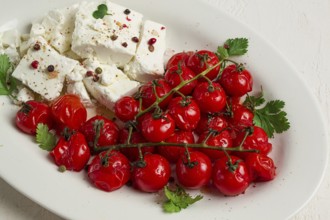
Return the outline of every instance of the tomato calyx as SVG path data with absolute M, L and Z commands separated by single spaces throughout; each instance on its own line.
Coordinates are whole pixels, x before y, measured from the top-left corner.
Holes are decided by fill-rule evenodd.
M 229 156 L 228 159 L 228 160 L 226 164 L 227 165 L 230 172 L 234 172 L 238 167 L 240 162 L 244 161 L 240 159 L 235 161 L 235 162 L 234 164 Z
M 93 148 L 96 149 L 98 147 L 97 144 L 99 140 L 101 133 L 101 131 L 104 125 L 104 120 L 96 120 L 93 122 L 93 126 L 95 133 L 95 135 L 93 143 Z
M 69 141 L 70 140 L 71 136 L 75 134 L 75 131 L 70 129 L 71 128 L 65 127 L 62 132 L 61 134 L 65 140 L 65 141 Z
M 19 111 L 27 115 L 32 109 L 31 105 L 27 104 L 29 103 L 23 102 L 22 105 L 22 107 Z

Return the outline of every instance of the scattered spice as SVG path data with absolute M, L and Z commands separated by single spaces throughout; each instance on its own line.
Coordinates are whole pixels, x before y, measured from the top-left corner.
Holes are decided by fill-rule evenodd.
M 132 41 L 136 43 L 140 42 L 139 41 L 139 38 L 135 36 L 136 37 L 132 37 Z
M 35 60 L 31 63 L 31 67 L 34 69 L 37 69 L 39 65 L 39 62 L 36 60 Z
M 126 20 L 129 21 L 133 20 L 127 16 L 126 15 Z
M 150 52 L 153 52 L 154 50 L 154 46 L 153 45 L 149 45 L 148 48 Z
M 123 44 L 122 42 L 122 46 L 126 48 L 128 45 L 125 41 Z
M 148 40 L 148 44 L 151 45 L 155 44 L 157 40 L 156 38 L 151 38 Z
M 93 71 L 90 71 L 90 70 L 86 72 L 86 76 L 89 77 L 93 76 L 94 75 Z
M 162 25 L 161 30 L 164 30 L 166 28 L 163 26 Z
M 128 9 L 125 9 L 124 12 L 124 14 L 128 15 L 132 12 Z
M 54 65 L 49 65 L 47 68 L 48 73 L 49 72 L 53 72 L 55 69 Z
M 37 51 L 40 50 L 41 47 L 39 43 L 35 43 L 33 47 L 33 49 Z
M 93 75 L 93 81 L 96 82 L 99 80 L 99 76 L 97 75 Z
M 103 70 L 102 69 L 101 67 L 97 67 L 95 70 L 96 75 L 97 74 L 101 74 Z
M 111 40 L 115 41 L 118 37 L 118 36 L 114 34 L 115 35 L 111 35 L 110 38 Z
M 50 79 L 52 79 L 57 77 L 59 73 L 56 71 L 51 71 L 53 72 L 49 72 L 48 77 Z

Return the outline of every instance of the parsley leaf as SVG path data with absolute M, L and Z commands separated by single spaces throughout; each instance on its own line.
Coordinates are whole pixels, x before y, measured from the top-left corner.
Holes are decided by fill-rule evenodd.
M 47 125 L 40 123 L 37 125 L 36 134 L 36 141 L 39 145 L 40 148 L 44 150 L 50 151 L 55 147 L 56 143 L 56 137 L 54 133 L 50 132 L 50 131 Z
M 264 129 L 267 134 L 270 138 L 274 137 L 274 133 L 282 133 L 290 128 L 290 124 L 287 118 L 287 113 L 283 111 L 284 105 L 285 107 L 285 102 L 280 100 L 274 100 L 270 101 L 265 104 L 266 101 L 263 96 L 262 92 L 260 96 L 247 96 L 247 97 L 243 104 L 254 112 L 254 124 Z
M 222 46 L 219 46 L 217 49 L 216 55 L 217 53 L 217 55 L 221 60 L 226 59 L 229 57 L 228 50 Z
M 168 200 L 163 204 L 163 208 L 165 212 L 170 213 L 182 211 L 180 210 L 186 208 L 190 205 L 202 199 L 204 197 L 200 195 L 198 195 L 193 198 L 187 193 L 184 190 L 184 189 L 178 186 L 177 187 L 176 189 L 172 191 L 166 185 L 164 188 L 165 195 Z
M 107 5 L 103 4 L 99 4 L 101 5 L 98 5 L 97 10 L 94 11 L 93 14 L 92 14 L 95 19 L 103 19 L 105 15 L 110 15 L 112 14 L 108 14 L 108 9 Z
M 10 93 L 9 89 L 7 87 L 7 73 L 10 67 L 11 67 L 11 63 L 8 56 L 6 54 L 2 54 L 1 56 L 0 54 L 0 95 L 9 95 Z
M 227 39 L 223 46 L 219 46 L 216 53 L 217 55 L 221 60 L 229 58 L 231 56 L 235 56 L 244 55 L 248 50 L 247 51 L 248 45 L 248 39 L 246 38 L 236 38 L 232 39 Z

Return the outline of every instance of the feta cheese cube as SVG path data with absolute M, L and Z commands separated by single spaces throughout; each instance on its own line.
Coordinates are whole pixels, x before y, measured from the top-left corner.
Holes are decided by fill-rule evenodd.
M 84 105 L 86 107 L 91 107 L 93 104 L 87 91 L 85 87 L 83 82 L 81 81 L 76 81 L 78 82 L 69 83 L 67 86 L 67 90 L 65 91 L 69 94 L 74 94 L 80 97 L 81 101 Z
M 117 100 L 126 95 L 131 95 L 135 93 L 140 85 L 138 82 L 131 80 L 120 70 L 113 64 L 109 65 L 101 64 L 97 61 L 93 60 L 88 60 L 84 63 L 87 70 L 94 70 L 99 67 L 102 69 L 102 73 L 92 76 L 84 78 L 83 82 L 91 95 L 100 103 L 109 109 L 113 110 L 114 105 Z
M 12 75 L 14 77 L 19 80 L 33 91 L 39 94 L 48 100 L 52 100 L 59 96 L 62 90 L 66 75 L 72 71 L 77 64 L 78 66 L 78 61 L 73 60 L 68 58 L 61 55 L 48 44 L 44 38 L 40 37 L 35 39 L 35 42 L 31 46 L 27 53 L 21 60 Z M 31 66 L 32 61 L 37 61 L 40 63 L 36 69 Z M 47 67 L 52 64 L 56 69 L 52 72 L 48 72 Z M 40 49 L 38 50 L 33 49 L 33 45 L 37 42 L 40 46 Z
M 19 32 L 15 29 L 11 29 L 11 30 L 6 31 L 2 33 L 2 43 L 3 47 L 11 47 L 16 48 L 20 46 L 20 36 Z
M 16 96 L 16 99 L 17 103 L 15 104 L 18 104 L 29 101 L 30 100 L 34 100 L 34 94 L 31 90 L 26 87 L 21 87 L 18 92 Z
M 126 66 L 124 70 L 127 75 L 133 79 L 142 82 L 146 82 L 151 80 L 162 76 L 164 72 L 164 56 L 166 48 L 165 38 L 166 36 L 166 30 L 164 25 L 148 20 L 146 20 L 143 26 L 139 44 L 137 50 L 136 54 L 133 60 Z
M 140 33 L 140 29 L 142 22 L 142 14 L 129 9 L 129 13 L 125 13 L 126 8 L 108 1 L 97 2 L 86 2 L 81 5 L 76 15 L 75 28 L 72 37 L 72 50 L 82 58 L 91 58 L 96 57 L 100 62 L 109 64 L 113 63 L 120 67 L 122 67 L 130 61 L 136 52 L 137 43 L 131 40 L 134 37 L 139 37 Z M 105 4 L 108 9 L 108 15 L 106 15 L 102 18 L 97 19 L 93 17 L 93 12 L 97 9 L 100 4 Z

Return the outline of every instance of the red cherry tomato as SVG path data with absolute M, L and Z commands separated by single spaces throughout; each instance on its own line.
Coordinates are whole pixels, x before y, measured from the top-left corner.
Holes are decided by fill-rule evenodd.
M 251 153 L 247 156 L 246 155 L 245 162 L 247 167 L 249 171 L 251 181 L 257 181 L 255 182 L 265 181 L 269 181 L 275 178 L 276 174 L 276 168 L 272 159 L 266 155 L 263 154 Z
M 228 120 L 230 124 L 231 128 L 232 128 L 237 131 L 240 131 L 248 127 L 254 126 L 253 125 L 253 120 L 254 116 L 253 112 L 244 106 L 240 104 L 235 104 L 237 105 L 232 105 L 232 107 L 231 112 L 232 110 L 231 116 Z
M 139 110 L 139 101 L 138 101 L 132 97 L 128 96 L 125 96 L 116 101 L 114 108 L 115 115 L 121 120 L 125 122 L 129 121 L 134 119 L 134 118 L 137 114 Z
M 126 148 L 121 148 L 120 151 L 121 152 L 131 161 L 135 161 L 139 159 L 139 152 L 137 147 L 124 147 Z M 130 143 L 132 144 L 145 143 L 147 142 L 140 132 L 136 131 L 133 131 L 131 135 Z M 129 132 L 127 129 L 122 129 L 120 130 L 119 139 L 119 143 L 123 144 L 127 143 Z M 141 150 L 143 155 L 147 153 L 152 153 L 155 151 L 155 147 L 151 146 L 144 146 L 146 147 L 141 147 Z
M 225 108 L 226 104 L 226 95 L 224 91 L 221 86 L 217 83 L 212 82 L 211 86 L 208 82 L 200 82 L 196 87 L 193 92 L 193 97 L 196 102 L 203 113 L 214 113 L 219 112 Z
M 144 157 L 145 166 L 141 167 L 134 167 L 132 173 L 132 179 L 131 177 L 133 187 L 142 191 L 147 192 L 156 192 L 160 190 L 167 184 L 170 177 L 171 171 L 169 162 L 163 157 L 157 154 L 146 154 Z
M 253 80 L 251 74 L 245 69 L 240 66 L 237 66 L 233 64 L 226 67 L 223 71 L 221 77 L 219 81 L 228 95 L 230 96 L 234 96 L 238 97 L 242 96 L 251 91 L 252 91 L 253 84 Z
M 182 82 L 186 80 L 189 80 L 195 77 L 196 75 L 195 73 L 184 65 L 180 63 L 176 66 L 173 66 L 166 70 L 164 77 L 167 83 L 173 88 L 177 86 Z M 189 83 L 188 83 L 178 90 L 180 92 L 185 95 L 189 95 L 197 85 L 197 80 L 194 80 Z
M 67 127 L 71 129 L 78 130 L 82 124 L 86 121 L 87 117 L 87 113 L 86 109 L 82 103 L 81 102 L 79 97 L 75 95 L 71 94 L 67 94 L 59 97 L 52 102 L 51 105 L 51 112 L 55 121 L 59 127 L 61 129 L 65 127 Z
M 151 105 L 156 101 L 156 96 L 154 91 L 156 91 L 157 96 L 160 98 L 164 96 L 170 92 L 171 91 L 171 87 L 165 80 L 161 78 L 162 79 L 157 79 L 149 82 L 141 86 L 139 91 L 142 98 L 142 104 L 144 108 L 148 108 Z M 168 104 L 171 99 L 171 95 L 166 98 L 166 99 L 162 101 L 159 105 L 162 108 L 166 108 Z
M 84 134 L 89 145 L 92 149 L 94 146 L 94 144 L 96 144 L 95 148 L 96 147 L 103 147 L 116 144 L 118 142 L 119 130 L 118 126 L 112 121 L 100 115 L 96 115 L 84 123 L 80 128 L 80 132 Z M 97 142 L 95 143 L 96 134 L 97 128 L 99 125 L 100 133 Z
M 17 127 L 25 133 L 34 135 L 36 132 L 37 125 L 40 123 L 46 124 L 50 130 L 53 126 L 53 122 L 50 109 L 46 104 L 36 101 L 30 100 L 23 104 L 22 108 L 16 113 L 16 115 L 15 122 Z
M 248 170 L 244 161 L 239 158 L 234 156 L 230 156 L 231 163 L 227 157 L 223 157 L 218 160 L 214 163 L 212 177 L 212 181 L 215 187 L 223 194 L 227 196 L 235 196 L 245 192 L 248 187 L 250 183 L 249 175 Z
M 161 155 L 165 157 L 169 162 L 176 163 L 180 156 L 185 153 L 185 148 L 182 146 L 177 146 L 173 145 L 175 146 L 160 146 L 157 148 L 157 152 Z M 191 144 L 195 142 L 193 133 L 190 131 L 175 131 L 170 137 L 165 140 L 165 142 L 172 143 L 186 143 Z M 194 150 L 192 148 L 188 148 L 189 152 Z
M 166 65 L 166 69 L 168 69 L 172 67 L 173 66 L 178 66 L 179 63 L 181 63 L 181 65 L 186 65 L 186 61 L 187 62 L 189 58 L 194 52 L 190 51 L 186 51 L 188 52 L 180 52 L 173 55 L 168 61 Z
M 213 130 L 221 132 L 222 131 L 228 126 L 228 123 L 225 117 L 216 115 L 208 114 L 201 114 L 201 118 L 195 131 L 199 134 L 201 134 L 206 131 Z
M 192 98 L 188 97 L 184 98 L 180 96 L 181 97 L 176 97 L 171 100 L 168 107 L 169 114 L 171 115 L 174 120 L 176 125 L 179 129 L 187 131 L 191 131 L 195 129 L 197 126 L 200 119 L 200 110 L 197 104 Z
M 198 143 L 202 143 L 205 141 L 206 144 L 210 146 L 214 146 L 215 148 L 221 147 L 228 148 L 232 147 L 232 139 L 229 132 L 226 129 L 218 134 L 211 134 L 207 131 L 203 133 L 199 136 Z M 223 151 L 204 148 L 199 148 L 199 150 L 208 156 L 211 160 L 216 160 L 226 155 Z M 230 153 L 229 150 L 228 153 Z
M 127 183 L 130 178 L 130 164 L 128 160 L 124 155 L 117 151 L 111 151 L 110 153 L 105 151 L 94 157 L 91 163 L 88 168 L 88 177 L 96 187 L 104 191 L 110 192 L 120 188 Z
M 50 153 L 54 160 L 57 166 L 65 166 L 66 170 L 80 171 L 84 168 L 87 163 L 89 159 L 91 154 L 87 142 L 85 138 L 80 132 L 75 132 L 67 137 L 61 137 L 55 147 Z
M 187 159 L 186 155 L 181 155 L 180 159 L 177 161 L 176 168 L 176 173 L 179 184 L 186 188 L 191 189 L 198 189 L 204 186 L 209 183 L 211 177 L 212 171 L 212 164 L 209 158 L 204 154 L 200 152 L 196 151 L 190 153 L 190 163 L 188 163 L 188 159 Z
M 215 53 L 207 50 L 200 50 L 191 55 L 187 61 L 187 67 L 191 69 L 197 74 L 199 74 L 208 68 L 213 66 L 219 63 L 219 59 Z M 206 78 L 207 77 L 211 80 L 215 79 L 219 73 L 220 67 L 221 66 L 217 66 L 208 73 L 206 74 Z M 202 78 L 198 79 L 201 81 L 205 81 L 206 80 Z
M 147 140 L 151 142 L 159 142 L 163 141 L 169 137 L 170 135 L 174 133 L 175 127 L 175 123 L 171 116 L 167 113 L 160 115 L 156 116 L 149 112 L 144 115 L 141 122 L 141 126 L 140 124 L 142 134 L 145 138 Z

